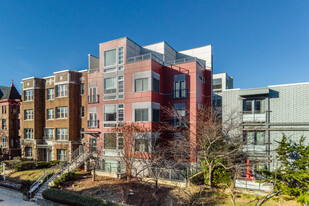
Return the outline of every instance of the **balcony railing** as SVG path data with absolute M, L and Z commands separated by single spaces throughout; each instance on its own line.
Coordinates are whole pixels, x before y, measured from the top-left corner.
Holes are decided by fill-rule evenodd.
M 266 113 L 248 113 L 244 112 L 243 115 L 243 122 L 265 122 L 266 120 Z
M 99 120 L 88 120 L 87 123 L 87 128 L 99 128 Z
M 147 53 L 149 54 L 146 54 L 138 56 L 127 58 L 127 64 L 137 62 L 151 59 L 159 63 L 159 64 L 164 65 L 164 62 L 159 58 L 153 54 L 151 53 Z
M 178 59 L 174 60 L 165 62 L 166 67 L 167 66 L 179 64 L 190 62 L 194 62 L 195 61 L 201 65 L 199 66 L 203 66 L 201 67 L 205 68 L 205 64 L 202 61 L 195 57 L 186 57 L 188 58 Z
M 188 97 L 188 89 L 183 89 L 179 90 L 173 90 L 172 95 L 174 100 L 175 99 L 184 99 Z
M 88 98 L 88 102 L 89 104 L 94 103 L 98 103 L 99 101 L 99 95 L 89 95 Z
M 267 152 L 267 146 L 266 144 L 262 145 L 248 144 L 249 145 L 244 145 L 243 148 L 243 152 L 258 154 L 266 154 Z

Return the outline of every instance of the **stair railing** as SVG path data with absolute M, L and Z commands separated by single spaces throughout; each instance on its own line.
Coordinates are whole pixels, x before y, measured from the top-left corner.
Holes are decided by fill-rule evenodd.
M 75 162 L 76 166 L 75 169 L 82 165 L 87 158 L 83 155 L 89 153 L 87 145 L 80 145 L 71 155 L 71 156 L 66 157 L 66 160 L 61 162 L 59 165 L 56 165 L 50 168 L 38 179 L 31 185 L 29 190 L 27 194 L 28 199 L 31 199 L 39 190 L 44 184 L 48 184 L 55 179 L 60 175 L 62 175 L 67 169 L 67 167 L 69 171 L 71 165 Z M 82 161 L 77 164 L 75 161 L 77 161 L 79 157 L 83 156 L 81 157 L 83 157 Z

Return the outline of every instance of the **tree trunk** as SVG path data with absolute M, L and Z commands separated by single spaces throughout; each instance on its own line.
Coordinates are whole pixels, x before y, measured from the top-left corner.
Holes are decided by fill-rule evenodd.
M 92 181 L 95 181 L 95 168 L 93 168 L 93 170 Z
M 155 188 L 155 192 L 157 195 L 158 187 L 158 179 L 156 177 Z
M 211 189 L 212 187 L 212 167 L 209 167 L 208 181 L 209 188 Z
M 131 180 L 131 172 L 130 168 L 126 168 L 127 182 L 130 182 Z

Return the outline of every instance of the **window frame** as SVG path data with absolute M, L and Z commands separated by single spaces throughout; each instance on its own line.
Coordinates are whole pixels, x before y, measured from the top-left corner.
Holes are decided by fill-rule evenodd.
M 54 100 L 55 96 L 55 89 L 53 88 L 49 88 L 51 89 L 47 89 L 47 100 Z
M 68 107 L 56 107 L 56 119 L 68 119 Z M 59 113 L 59 117 L 58 115 Z
M 62 85 L 57 85 L 56 88 L 56 96 L 57 98 L 61 98 L 68 97 L 68 85 L 66 84 L 60 84 Z
M 68 139 L 68 129 L 66 128 L 56 128 L 56 140 L 61 141 L 67 141 Z
M 149 91 L 149 84 L 148 86 L 149 82 L 149 77 L 144 77 L 142 78 L 138 78 L 134 79 L 134 92 L 142 92 Z M 137 90 L 137 82 L 140 81 L 141 81 L 141 90 Z M 144 88 L 145 84 L 146 86 L 148 88 Z M 146 79 L 146 84 L 144 82 Z
M 135 108 L 134 115 L 135 113 L 135 117 L 134 121 L 137 122 L 149 122 L 149 108 Z M 137 112 L 141 112 L 141 117 L 140 115 L 141 119 L 139 120 L 137 120 L 138 114 L 137 116 Z M 145 121 L 144 117 L 144 113 L 146 110 L 147 118 Z
M 32 89 L 28 90 L 24 90 L 24 99 L 25 103 L 27 101 L 33 101 L 34 97 L 34 90 Z M 28 94 L 29 93 L 31 94 Z
M 47 120 L 54 120 L 55 118 L 55 113 L 54 108 L 49 108 L 51 109 L 47 109 L 47 116 L 46 114 Z M 52 114 L 52 118 L 50 118 L 51 116 L 49 113 L 49 111 L 53 111 L 51 112 Z
M 25 121 L 29 121 L 33 120 L 34 114 L 34 113 L 33 109 L 28 109 L 30 110 L 24 110 L 24 119 Z

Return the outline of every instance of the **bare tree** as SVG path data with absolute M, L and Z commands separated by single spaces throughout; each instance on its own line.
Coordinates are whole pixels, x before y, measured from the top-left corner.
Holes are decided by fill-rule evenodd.
M 212 188 L 213 172 L 216 167 L 222 167 L 227 170 L 232 170 L 235 166 L 237 164 L 245 161 L 245 156 L 242 150 L 242 137 L 238 132 L 239 125 L 238 116 L 232 113 L 223 123 L 220 111 L 214 110 L 211 108 L 204 108 L 193 111 L 187 110 L 185 112 L 180 112 L 170 107 L 162 109 L 168 119 L 174 118 L 174 124 L 165 124 L 167 130 L 173 133 L 182 133 L 186 134 L 186 138 L 184 138 L 183 145 L 188 145 L 181 150 L 188 153 L 190 161 L 196 161 L 200 160 L 202 163 L 202 169 L 201 173 L 207 174 L 207 183 L 210 188 Z

